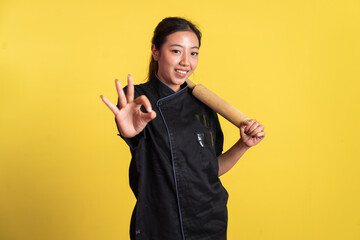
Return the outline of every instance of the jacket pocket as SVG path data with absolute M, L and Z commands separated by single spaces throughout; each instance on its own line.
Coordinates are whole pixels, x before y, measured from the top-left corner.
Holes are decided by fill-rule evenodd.
M 214 144 L 215 140 L 214 139 L 214 135 L 212 131 L 207 131 L 205 132 L 197 132 L 196 134 L 197 142 L 200 148 L 201 165 L 202 169 L 212 168 L 216 167 L 217 159 L 216 152 L 215 154 Z

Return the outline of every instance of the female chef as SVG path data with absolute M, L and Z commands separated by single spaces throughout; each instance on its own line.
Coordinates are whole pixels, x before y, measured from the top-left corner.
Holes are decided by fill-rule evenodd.
M 259 143 L 265 136 L 264 127 L 254 119 L 242 123 L 240 127 L 240 139 L 227 151 L 223 154 L 223 136 L 217 114 L 194 97 L 187 85 L 186 80 L 196 69 L 198 62 L 199 50 L 201 43 L 201 34 L 197 27 L 185 18 L 170 17 L 164 19 L 159 23 L 154 32 L 151 49 L 152 53 L 149 70 L 148 82 L 134 86 L 132 77 L 128 74 L 128 85 L 123 90 L 119 82 L 115 81 L 118 97 L 117 107 L 101 95 L 102 101 L 115 113 L 115 118 L 120 135 L 129 146 L 132 156 L 129 172 L 130 186 L 137 200 L 131 220 L 130 231 L 131 239 L 182 240 L 197 239 L 221 240 L 226 239 L 227 224 L 227 206 L 228 194 L 218 177 L 230 170 L 244 153 L 251 147 Z

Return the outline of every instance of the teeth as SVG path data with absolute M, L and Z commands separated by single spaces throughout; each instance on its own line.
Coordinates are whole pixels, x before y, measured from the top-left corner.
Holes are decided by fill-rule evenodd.
M 186 71 L 178 70 L 176 70 L 177 72 L 182 74 L 186 74 Z

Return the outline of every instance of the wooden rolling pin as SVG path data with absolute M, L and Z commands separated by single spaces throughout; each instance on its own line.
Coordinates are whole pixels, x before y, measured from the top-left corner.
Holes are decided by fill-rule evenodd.
M 217 95 L 202 85 L 200 84 L 195 84 L 191 81 L 188 78 L 186 81 L 188 85 L 189 88 L 192 89 L 192 94 L 198 99 L 209 107 L 216 112 L 235 125 L 235 126 L 240 127 L 241 122 L 248 120 L 249 120 L 249 117 L 248 117 L 233 106 Z

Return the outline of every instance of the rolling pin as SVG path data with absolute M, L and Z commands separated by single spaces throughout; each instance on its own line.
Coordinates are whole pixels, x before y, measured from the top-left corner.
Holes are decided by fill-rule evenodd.
M 241 122 L 249 120 L 249 118 L 243 113 L 210 90 L 200 84 L 195 84 L 188 79 L 186 81 L 190 89 L 192 89 L 192 93 L 195 97 L 213 110 L 218 113 L 233 124 L 238 127 L 240 127 Z

